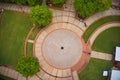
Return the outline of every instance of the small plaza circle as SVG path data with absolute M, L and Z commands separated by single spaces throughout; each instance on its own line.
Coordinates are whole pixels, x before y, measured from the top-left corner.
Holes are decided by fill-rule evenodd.
M 69 30 L 64 29 L 60 29 L 58 30 L 52 31 L 44 40 L 42 47 L 42 53 L 47 62 L 51 65 L 58 68 L 67 68 L 72 66 L 77 63 L 77 62 L 80 58 L 82 52 L 82 48 L 81 43 L 79 36 L 78 36 L 73 32 Z

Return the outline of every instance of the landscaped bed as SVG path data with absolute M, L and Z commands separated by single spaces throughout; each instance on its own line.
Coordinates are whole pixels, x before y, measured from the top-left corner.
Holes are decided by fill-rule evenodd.
M 17 62 L 20 57 L 24 55 L 24 43 L 27 35 L 31 28 L 32 24 L 30 21 L 29 16 L 29 15 L 17 12 L 9 11 L 5 11 L 2 16 L 0 23 L 0 64 L 2 64 L 10 66 L 15 67 Z
M 112 27 L 114 28 L 110 28 L 102 32 L 96 39 L 92 47 L 92 49 L 96 51 L 108 53 L 113 54 L 115 52 L 115 48 L 116 46 L 120 46 L 120 27 Z
M 97 28 L 105 23 L 115 21 L 120 21 L 120 16 L 108 16 L 110 17 L 106 17 L 99 20 L 93 23 L 86 31 L 83 36 L 83 37 L 85 41 L 86 43 L 87 41 L 92 33 L 93 33 L 96 28 L 97 30 Z
M 103 60 L 92 58 L 91 59 L 88 65 L 84 70 L 85 71 L 82 71 L 79 75 L 80 79 L 83 80 L 107 80 L 107 77 L 103 77 L 103 71 L 108 70 L 106 71 L 110 70 L 110 69 L 112 66 L 112 62 L 110 61 Z

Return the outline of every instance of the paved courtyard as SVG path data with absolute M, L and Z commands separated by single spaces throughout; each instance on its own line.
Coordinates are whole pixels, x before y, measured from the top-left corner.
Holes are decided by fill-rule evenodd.
M 75 14 L 76 14 L 72 4 L 74 0 L 70 0 L 66 5 L 68 7 L 63 9 L 65 10 L 58 10 L 51 8 L 50 9 L 53 13 L 53 19 L 50 25 L 39 32 L 35 40 L 30 40 L 27 42 L 32 42 L 34 46 L 34 54 L 39 60 L 41 68 L 41 71 L 34 76 L 33 77 L 29 77 L 28 80 L 79 80 L 77 74 L 78 73 L 82 71 L 87 65 L 89 63 L 90 57 L 92 57 L 107 60 L 111 60 L 111 56 L 113 55 L 106 55 L 105 53 L 97 52 L 91 50 L 91 45 L 94 41 L 96 36 L 98 36 L 97 34 L 93 34 L 87 43 L 86 44 L 82 38 L 82 36 L 83 34 L 90 25 L 94 22 L 106 16 L 115 15 L 120 15 L 120 11 L 112 9 L 109 10 L 104 12 L 98 13 L 92 16 L 91 16 L 85 20 L 87 27 L 85 27 L 84 23 L 78 20 L 75 16 Z M 0 3 L 0 8 L 4 8 L 8 10 L 18 11 L 21 12 L 30 13 L 30 8 L 23 5 L 21 9 L 18 5 L 8 4 L 4 4 Z M 26 78 L 15 72 L 15 74 L 17 74 L 16 78 L 14 78 L 14 75 L 9 75 L 14 73 L 12 72 L 16 70 L 14 70 L 10 69 L 9 73 L 4 73 L 8 68 L 4 66 L 0 66 L 0 70 L 4 70 L 0 74 L 2 74 L 9 77 L 20 80 L 26 80 Z M 97 32 L 102 32 L 99 28 Z
M 79 36 L 78 36 L 74 33 L 69 30 L 59 29 L 61 30 L 56 30 L 52 32 L 49 34 L 48 35 L 45 39 L 44 43 L 43 41 L 42 52 L 44 57 L 49 64 L 54 66 L 58 68 L 65 68 L 70 67 L 76 63 L 79 59 L 81 55 L 82 51 L 82 48 Z

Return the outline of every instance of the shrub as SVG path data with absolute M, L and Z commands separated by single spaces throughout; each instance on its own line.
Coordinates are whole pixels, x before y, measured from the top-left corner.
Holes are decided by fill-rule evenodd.
M 31 8 L 31 15 L 30 13 L 31 19 L 33 22 L 35 24 L 39 27 L 47 26 L 52 20 L 52 16 L 53 18 L 52 13 L 48 8 L 49 7 L 44 6 L 40 6 L 38 5 L 36 6 Z
M 27 2 L 27 0 L 15 0 L 15 3 L 21 5 L 25 5 Z
M 97 12 L 99 12 L 107 10 L 111 7 L 112 0 L 75 0 L 74 3 L 74 8 L 78 11 L 78 15 L 83 18 L 91 15 Z
M 39 4 L 43 4 L 42 3 L 43 0 L 27 0 L 27 1 L 30 6 L 34 6 Z
M 0 0 L 0 2 L 15 2 L 15 0 Z
M 40 68 L 39 63 L 37 59 L 34 57 L 23 57 L 21 58 L 20 58 L 17 64 L 17 71 L 25 77 L 32 76 L 38 72 L 41 70 L 39 70 Z
M 51 0 L 52 4 L 56 7 L 57 7 L 61 8 L 63 5 L 67 0 Z

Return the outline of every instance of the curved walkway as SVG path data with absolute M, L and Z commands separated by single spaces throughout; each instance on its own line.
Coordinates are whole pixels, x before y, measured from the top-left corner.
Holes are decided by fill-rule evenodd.
M 76 14 L 73 10 L 71 12 L 70 10 L 72 9 L 72 5 L 69 4 L 71 4 L 73 0 L 69 0 L 72 1 L 68 3 L 69 7 L 66 11 L 51 9 L 50 7 L 50 9 L 53 13 L 53 18 L 54 16 L 52 23 L 48 26 L 52 26 L 47 28 L 49 29 L 46 29 L 42 32 L 41 30 L 40 34 L 41 32 L 44 34 L 42 34 L 40 39 L 39 40 L 41 41 L 49 31 L 49 30 L 58 29 L 56 28 L 60 27 L 65 29 L 68 28 L 66 29 L 71 29 L 73 30 L 81 36 L 90 25 L 97 20 L 106 16 L 116 15 L 120 15 L 120 11 L 118 10 L 111 9 L 107 11 L 98 13 L 94 14 L 96 15 L 91 16 L 85 20 L 84 21 L 87 25 L 87 27 L 85 27 L 85 24 L 77 19 L 75 18 Z M 90 58 L 91 46 L 91 44 L 89 40 L 87 44 L 84 43 L 84 40 L 81 39 L 83 47 L 82 53 L 82 57 L 79 61 L 78 60 L 79 64 L 78 63 L 74 66 L 69 69 L 58 69 L 51 66 L 46 63 L 44 59 L 41 55 L 42 54 L 39 54 L 40 60 L 42 60 L 42 62 L 40 62 L 40 64 L 42 68 L 42 70 L 36 75 L 30 78 L 27 79 L 32 80 L 78 80 L 78 78 L 77 73 L 82 71 L 88 63 Z M 10 4 L 0 3 L 0 8 L 4 8 L 4 9 L 16 11 L 26 13 L 30 13 L 30 7 L 26 6 L 19 6 L 15 4 Z M 95 52 L 93 50 L 92 55 L 92 57 Z M 87 61 L 80 62 L 83 60 L 86 59 Z M 39 47 L 41 46 L 39 45 L 38 45 L 37 47 L 36 45 L 36 50 L 38 46 Z M 42 42 L 38 43 L 38 44 L 42 44 Z M 33 42 L 36 43 L 36 41 Z M 81 68 L 78 67 L 82 66 L 81 67 Z M 79 71 L 74 71 L 77 70 Z M 98 56 L 97 58 L 99 58 Z M 7 74 L 6 76 L 8 76 Z M 23 78 L 22 80 L 24 80 Z M 62 27 L 61 26 L 62 24 Z
M 6 76 L 7 77 L 11 79 L 18 80 L 25 80 L 27 79 L 20 74 L 14 69 L 7 66 L 0 65 L 0 75 Z
M 95 40 L 99 34 L 107 29 L 112 27 L 116 27 L 120 26 L 120 22 L 110 22 L 105 24 L 104 24 L 95 30 L 92 35 L 91 35 L 89 39 L 91 43 L 92 46 Z M 100 52 L 92 51 L 91 57 L 102 59 L 107 60 L 112 60 L 112 55 L 110 54 L 108 54 Z
M 89 53 L 91 52 L 90 48 L 89 50 L 87 49 L 91 47 L 90 46 L 90 43 L 88 46 L 88 44 L 86 45 L 83 40 L 84 39 L 81 39 L 81 36 L 83 32 L 82 29 L 81 29 L 77 26 L 73 24 L 70 24 L 70 22 L 66 22 L 70 19 L 72 18 L 67 18 L 69 19 L 66 19 L 63 21 L 56 19 L 56 20 L 53 19 L 53 21 L 49 26 L 50 27 L 48 27 L 41 31 L 40 32 L 37 36 L 34 43 L 34 51 L 36 58 L 37 56 L 40 62 L 41 68 L 42 70 L 43 68 L 43 71 L 49 75 L 55 78 L 57 77 L 58 78 L 69 78 L 73 76 L 75 74 L 70 74 L 74 72 L 74 71 L 81 72 L 88 63 L 90 58 L 90 55 L 86 53 L 90 52 Z M 42 50 L 42 45 L 44 44 L 44 40 L 50 33 L 51 35 L 51 32 L 58 30 L 62 30 L 60 29 L 65 30 L 71 30 L 69 31 L 73 32 L 78 35 L 81 40 L 82 43 L 83 49 L 81 49 L 82 53 L 81 57 L 74 66 L 67 68 L 65 68 L 61 69 L 63 68 L 54 67 L 54 66 L 49 64 L 48 61 L 47 62 L 43 55 L 43 52 L 41 52 Z M 69 80 L 73 80 L 72 78 Z M 54 21 L 55 21 L 57 21 L 55 23 Z
M 85 20 L 85 21 L 87 25 L 88 26 L 89 26 L 96 21 L 107 16 L 109 16 L 120 15 L 120 10 L 112 9 L 112 8 L 106 11 L 97 13 L 91 16 L 86 19 Z
M 89 39 L 91 43 L 92 46 L 97 36 L 102 32 L 107 29 L 112 27 L 116 27 L 120 26 L 120 22 L 110 22 L 105 24 L 104 24 L 95 30 L 92 35 L 91 35 Z

